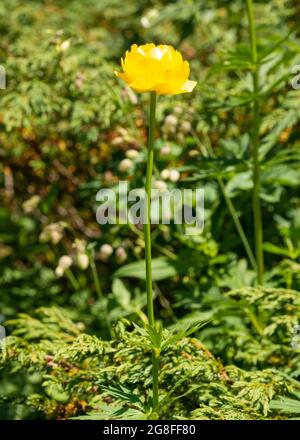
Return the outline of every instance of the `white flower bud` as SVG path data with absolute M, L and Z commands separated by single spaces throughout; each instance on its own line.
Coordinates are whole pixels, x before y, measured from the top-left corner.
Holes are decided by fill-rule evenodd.
M 59 230 L 55 230 L 54 228 L 53 232 L 52 230 L 50 235 L 51 237 L 51 241 L 53 245 L 58 244 L 61 240 L 63 236 L 62 232 Z
M 188 155 L 191 157 L 195 157 L 199 155 L 200 153 L 198 150 L 194 149 L 193 149 L 189 151 Z
M 66 51 L 70 46 L 70 40 L 66 40 L 62 42 L 60 46 L 60 47 L 62 51 Z
M 190 122 L 188 121 L 182 121 L 180 125 L 180 130 L 185 134 L 189 133 L 190 132 L 192 127 Z
M 178 106 L 175 106 L 174 110 L 173 108 L 173 113 L 178 116 L 182 113 L 183 110 L 182 107 Z
M 150 22 L 149 19 L 145 16 L 144 15 L 141 19 L 141 23 L 142 27 L 147 28 L 151 27 L 150 26 Z
M 58 263 L 58 267 L 62 268 L 64 271 L 70 267 L 71 267 L 72 263 L 72 259 L 69 255 L 65 255 L 61 257 L 60 256 Z
M 137 150 L 133 149 L 128 149 L 130 150 L 127 150 L 125 154 L 126 154 L 126 157 L 130 159 L 134 159 L 138 156 L 139 152 Z
M 60 267 L 59 266 L 55 269 L 55 273 L 58 278 L 62 277 L 64 273 L 64 270 Z
M 162 156 L 166 156 L 170 154 L 171 152 L 171 147 L 168 145 L 164 145 L 160 150 L 160 155 Z
M 175 128 L 177 126 L 178 122 L 178 120 L 176 116 L 172 114 L 170 114 L 165 118 L 164 125 L 168 128 Z
M 159 11 L 157 9 L 153 8 L 149 10 L 147 14 L 147 16 L 150 18 L 148 19 L 153 19 L 157 17 L 159 15 Z
M 119 164 L 119 168 L 118 166 L 119 171 L 123 172 L 127 172 L 129 170 L 133 167 L 133 163 L 130 159 L 126 158 L 127 159 L 123 159 Z
M 100 248 L 100 258 L 105 261 L 106 260 L 112 255 L 113 251 L 113 247 L 109 244 L 103 244 Z
M 122 145 L 124 142 L 124 140 L 122 136 L 116 136 L 113 140 L 112 138 L 111 145 L 116 146 Z
M 156 180 L 154 183 L 154 188 L 159 190 L 160 191 L 164 191 L 168 188 L 166 183 L 164 181 L 160 180 Z
M 175 169 L 171 169 L 173 170 L 170 170 L 169 177 L 170 181 L 175 182 L 177 182 L 178 181 L 180 177 L 180 173 Z
M 163 180 L 167 180 L 168 179 L 170 175 L 170 171 L 167 169 L 165 169 L 161 171 L 161 177 Z
M 127 258 L 127 253 L 124 247 L 121 246 L 117 248 L 116 253 L 116 257 L 117 261 L 119 264 L 125 262 Z
M 150 9 L 146 14 L 146 15 L 141 18 L 141 25 L 145 28 L 149 28 L 151 25 L 151 20 L 155 19 L 157 17 L 158 13 L 159 12 L 155 9 Z
M 82 270 L 86 270 L 88 268 L 89 264 L 89 258 L 87 254 L 83 253 L 78 253 L 76 259 L 77 264 L 80 269 Z
M 66 255 L 60 257 L 58 263 L 58 265 L 55 270 L 57 277 L 61 277 L 63 276 L 65 271 L 71 267 L 72 263 L 72 259 L 70 256 Z

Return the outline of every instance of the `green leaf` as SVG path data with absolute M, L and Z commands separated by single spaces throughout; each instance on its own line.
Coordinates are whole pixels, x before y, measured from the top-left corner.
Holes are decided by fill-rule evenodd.
M 152 277 L 153 281 L 157 281 L 172 277 L 176 275 L 178 270 L 174 267 L 166 258 L 162 257 L 152 259 Z M 114 274 L 114 278 L 121 278 L 125 277 L 134 278 L 145 280 L 146 278 L 145 263 L 145 259 L 137 262 L 131 263 L 124 266 L 117 270 Z
M 122 280 L 118 279 L 120 278 L 114 278 L 112 284 L 112 291 L 119 304 L 125 308 L 129 306 L 130 304 L 131 295 L 129 291 L 126 287 Z

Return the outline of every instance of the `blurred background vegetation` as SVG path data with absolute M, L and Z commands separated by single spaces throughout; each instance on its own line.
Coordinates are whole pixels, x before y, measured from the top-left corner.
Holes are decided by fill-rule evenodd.
M 38 0 L 34 1 L 3 0 L 0 5 L 0 62 L 7 72 L 7 87 L 0 95 L 0 319 L 12 336 L 7 360 L 3 364 L 0 388 L 3 403 L 0 407 L 0 418 L 69 417 L 92 411 L 113 417 L 102 403 L 107 384 L 121 383 L 132 391 L 150 388 L 144 373 L 150 367 L 137 360 L 136 346 L 143 343 L 128 322 L 145 322 L 144 246 L 142 228 L 125 225 L 99 226 L 96 221 L 96 193 L 102 187 L 116 187 L 119 180 L 128 180 L 131 188 L 142 186 L 144 181 L 147 119 L 147 96 L 135 94 L 118 81 L 114 74 L 124 53 L 132 43 L 142 44 L 148 42 L 171 44 L 182 52 L 191 65 L 191 78 L 199 83 L 192 95 L 159 98 L 155 178 L 157 187 L 182 188 L 204 187 L 205 191 L 205 227 L 202 234 L 188 237 L 180 225 L 158 225 L 153 228 L 154 273 L 157 314 L 167 327 L 211 319 L 196 335 L 206 347 L 202 359 L 190 354 L 194 343 L 185 341 L 187 348 L 172 347 L 163 362 L 163 387 L 167 393 L 173 384 L 167 369 L 177 364 L 193 396 L 170 404 L 162 410 L 163 417 L 220 418 L 257 418 L 278 417 L 278 405 L 269 402 L 285 394 L 287 399 L 299 399 L 299 344 L 294 344 L 300 316 L 300 149 L 300 91 L 292 88 L 292 67 L 300 64 L 299 26 L 300 4 L 290 0 L 255 1 L 255 16 L 259 42 L 260 76 L 262 202 L 266 267 L 264 289 L 255 288 L 255 271 L 237 231 L 232 212 L 238 217 L 253 249 L 252 190 L 250 153 L 252 117 L 251 69 L 249 38 L 245 1 L 209 0 L 140 1 L 130 0 L 124 3 L 114 0 Z M 73 372 L 58 361 L 48 360 L 58 352 L 79 369 Z M 123 404 L 140 411 L 140 403 L 123 400 Z M 221 371 L 219 377 L 207 375 L 207 366 Z M 123 353 L 123 361 L 109 357 L 117 350 Z M 112 391 L 106 405 L 121 397 Z M 205 354 L 209 350 L 215 358 L 208 363 Z M 131 377 L 127 375 L 130 365 L 136 365 Z M 89 360 L 78 357 L 82 350 Z M 116 349 L 115 335 L 122 345 Z M 188 387 L 184 382 L 178 395 Z

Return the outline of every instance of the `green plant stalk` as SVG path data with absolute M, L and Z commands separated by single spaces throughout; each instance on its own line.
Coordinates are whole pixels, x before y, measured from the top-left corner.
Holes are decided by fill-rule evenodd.
M 144 226 L 145 248 L 146 274 L 147 309 L 149 324 L 152 328 L 155 326 L 154 308 L 153 301 L 152 269 L 151 256 L 151 194 L 152 178 L 154 155 L 154 141 L 155 123 L 156 101 L 156 96 L 155 92 L 150 92 L 150 105 L 149 120 L 148 139 L 147 162 L 146 182 L 145 184 L 146 208 L 146 217 Z M 152 374 L 153 396 L 153 413 L 158 404 L 159 398 L 158 372 L 159 366 L 159 357 L 154 349 L 152 352 Z
M 217 180 L 222 192 L 229 211 L 231 215 L 239 235 L 241 240 L 243 244 L 249 260 L 254 270 L 258 270 L 257 269 L 256 261 L 243 228 L 238 217 L 238 215 L 232 202 L 230 198 L 227 194 L 226 191 L 225 185 L 223 179 L 219 176 L 218 175 Z
M 65 274 L 70 282 L 70 283 L 75 291 L 76 291 L 80 290 L 80 286 L 79 283 L 75 277 L 71 269 L 69 268 L 65 270 Z
M 233 220 L 241 240 L 247 254 L 249 260 L 254 270 L 258 270 L 257 269 L 256 261 L 249 243 L 244 231 L 233 203 L 230 198 L 227 194 L 225 185 L 222 177 L 217 175 L 217 180 L 228 208 Z M 213 150 L 211 146 L 207 146 L 206 149 L 210 157 L 214 157 Z
M 263 230 L 261 209 L 260 202 L 260 174 L 259 151 L 259 139 L 260 117 L 260 111 L 258 99 L 259 87 L 259 72 L 256 33 L 253 10 L 253 4 L 252 0 L 247 0 L 247 10 L 249 26 L 251 54 L 253 66 L 252 76 L 253 84 L 253 92 L 255 96 L 255 100 L 253 106 L 253 140 L 252 145 L 253 167 L 253 208 L 254 222 L 255 244 L 257 271 L 257 281 L 259 285 L 263 283 L 264 266 L 263 243 Z

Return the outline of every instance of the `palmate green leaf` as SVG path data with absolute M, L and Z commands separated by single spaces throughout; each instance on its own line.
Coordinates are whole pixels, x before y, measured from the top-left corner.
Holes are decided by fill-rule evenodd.
M 159 281 L 177 275 L 177 271 L 175 267 L 166 258 L 162 257 L 152 259 L 152 277 L 153 281 Z M 123 266 L 114 273 L 113 277 L 116 278 L 126 278 L 126 277 L 139 279 L 144 280 L 146 279 L 145 260 L 142 260 L 137 262 L 131 263 Z
M 181 179 L 182 182 L 195 181 L 206 179 L 214 179 L 218 177 L 228 178 L 232 174 L 242 172 L 246 172 L 250 167 L 250 161 L 243 159 L 229 159 L 221 158 L 217 159 L 213 158 L 201 158 L 197 163 L 197 165 L 188 166 L 180 167 L 180 172 L 188 172 L 193 173 L 190 177 Z
M 274 184 L 278 185 L 291 187 L 300 185 L 300 164 L 295 163 L 294 166 L 286 164 L 283 164 L 275 166 L 268 166 L 264 168 L 261 174 L 261 179 L 263 184 L 270 185 Z
M 133 323 L 134 326 L 138 333 L 149 341 L 149 347 L 153 349 L 161 349 L 162 340 L 163 336 L 163 330 L 161 324 L 157 322 L 155 328 L 149 325 L 145 325 L 145 327 L 141 327 L 139 326 L 135 323 Z
M 278 37 L 277 41 L 271 43 L 261 50 L 261 52 L 258 57 L 259 59 L 259 63 L 262 64 L 266 62 L 268 62 L 268 57 L 278 49 L 285 42 L 289 39 L 296 30 L 296 27 L 291 28 L 284 37 Z M 269 38 L 271 39 L 271 35 Z
M 226 192 L 229 197 L 233 197 L 235 194 L 241 190 L 243 191 L 247 190 L 247 191 L 251 189 L 253 185 L 252 180 L 252 175 L 251 171 L 245 171 L 247 172 L 235 174 L 233 178 L 229 180 L 226 186 Z
M 167 348 L 172 344 L 176 343 L 176 342 L 197 332 L 201 328 L 210 322 L 209 320 L 200 322 L 195 322 L 196 320 L 195 319 L 193 323 L 191 326 L 191 322 L 180 322 L 172 326 L 171 327 L 172 334 L 164 340 L 162 346 L 162 350 Z
M 230 49 L 225 52 L 221 53 L 223 60 L 219 63 L 215 63 L 209 71 L 209 77 L 217 74 L 222 73 L 227 70 L 228 71 L 232 71 L 249 69 L 253 69 L 253 64 L 251 58 L 251 54 L 249 48 L 246 44 L 243 43 L 233 49 Z
M 123 402 L 129 404 L 133 405 L 137 408 L 141 410 L 144 410 L 144 405 L 140 398 L 140 397 L 135 394 L 129 389 L 121 385 L 118 385 L 118 387 L 110 386 L 106 387 L 102 385 L 102 390 L 110 395 Z

